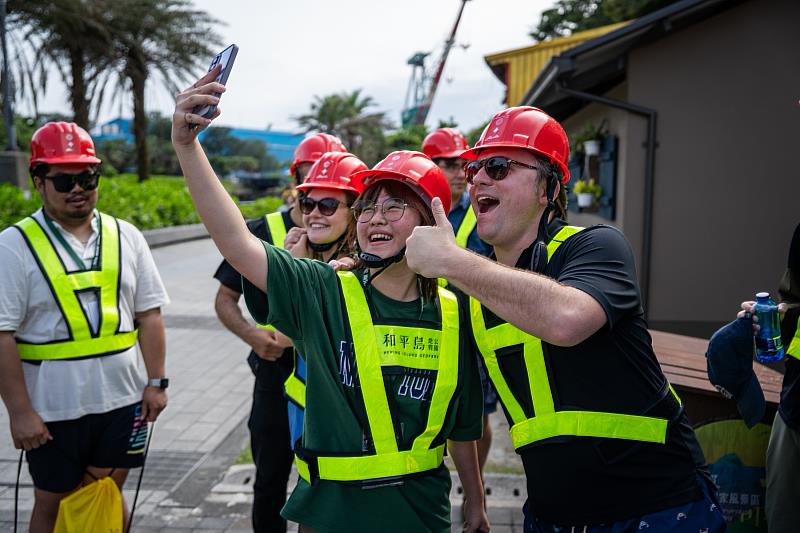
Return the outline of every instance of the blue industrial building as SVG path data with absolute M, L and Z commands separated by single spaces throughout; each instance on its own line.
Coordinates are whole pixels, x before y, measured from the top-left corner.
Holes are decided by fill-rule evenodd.
M 256 139 L 265 143 L 267 147 L 267 151 L 280 162 L 290 162 L 297 146 L 304 138 L 306 134 L 267 129 L 262 130 L 230 127 L 230 132 L 233 137 L 244 140 Z M 134 138 L 132 131 L 132 119 L 118 117 L 99 126 L 93 130 L 93 139 L 99 144 L 106 140 L 123 139 L 133 144 Z M 201 132 L 199 136 L 201 143 L 205 132 Z

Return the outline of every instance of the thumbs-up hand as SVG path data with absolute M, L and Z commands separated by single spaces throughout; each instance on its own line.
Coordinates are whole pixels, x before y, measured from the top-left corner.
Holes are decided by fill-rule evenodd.
M 456 243 L 453 228 L 448 219 L 440 199 L 436 196 L 431 203 L 435 226 L 419 226 L 415 228 L 406 242 L 406 256 L 408 266 L 414 271 L 427 278 L 446 278 L 447 264 L 460 249 Z

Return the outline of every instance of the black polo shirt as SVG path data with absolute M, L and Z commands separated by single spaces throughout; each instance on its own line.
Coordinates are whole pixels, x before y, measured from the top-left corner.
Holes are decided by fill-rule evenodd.
M 607 316 L 607 324 L 588 339 L 574 347 L 559 347 L 542 342 L 556 410 L 584 410 L 668 416 L 675 416 L 676 404 L 661 399 L 668 384 L 653 352 L 651 339 L 643 315 L 632 250 L 622 233 L 609 226 L 599 225 L 588 228 L 564 242 L 550 259 L 544 275 L 587 293 L 600 303 Z M 706 461 L 686 416 L 682 412 L 670 423 L 666 445 L 615 439 L 559 437 L 537 442 L 519 450 L 527 476 L 528 504 L 536 518 L 557 525 L 582 525 L 614 522 L 673 507 L 702 497 L 697 474 Z M 505 348 L 510 351 L 502 356 L 501 370 L 514 391 L 526 391 L 530 407 L 530 395 L 520 347 Z M 522 253 L 515 267 L 531 270 L 532 245 Z M 485 308 L 486 327 L 491 327 L 503 322 Z M 552 237 L 567 223 L 555 219 L 548 228 Z
M 283 387 L 283 383 L 293 369 L 293 348 L 287 348 L 281 357 L 275 362 L 261 359 L 252 349 L 248 357 L 248 363 L 257 378 L 258 386 L 268 388 Z M 242 277 L 227 261 L 223 260 L 213 277 L 226 287 L 237 292 L 242 293 Z M 248 221 L 247 225 L 250 231 L 259 238 L 271 244 L 273 243 L 272 236 L 264 217 Z M 287 231 L 296 226 L 290 216 L 290 211 L 282 212 L 282 217 Z

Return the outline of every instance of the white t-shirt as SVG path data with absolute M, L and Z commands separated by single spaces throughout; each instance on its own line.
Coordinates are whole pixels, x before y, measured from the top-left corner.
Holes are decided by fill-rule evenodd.
M 146 373 L 138 344 L 119 354 L 76 360 L 46 360 L 40 364 L 22 363 L 26 385 L 33 407 L 45 422 L 76 419 L 88 414 L 102 413 L 140 401 L 146 382 Z M 20 231 L 12 226 L 0 233 L 0 331 L 14 331 L 16 338 L 32 343 L 41 343 L 66 338 L 68 334 L 65 320 L 47 283 Z M 169 300 L 151 253 L 141 232 L 128 222 L 119 220 L 121 246 L 120 331 L 132 331 L 135 313 L 165 306 Z M 93 232 L 85 246 L 73 235 L 54 222 L 57 229 L 85 264 L 80 268 L 90 268 L 98 236 L 96 216 L 92 223 Z M 90 291 L 79 294 L 79 298 L 93 330 L 98 328 L 100 314 L 96 293 Z M 40 210 L 32 215 L 41 224 L 62 260 L 70 271 L 79 267 L 52 233 Z

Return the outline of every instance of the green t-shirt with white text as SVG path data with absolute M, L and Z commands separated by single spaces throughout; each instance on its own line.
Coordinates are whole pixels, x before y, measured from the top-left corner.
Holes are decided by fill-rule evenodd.
M 338 278 L 332 268 L 322 262 L 292 258 L 288 252 L 265 244 L 268 261 L 267 296 L 249 283 L 244 283 L 244 293 L 248 308 L 257 322 L 271 324 L 292 339 L 296 348 L 306 359 L 306 406 L 302 445 L 305 449 L 324 454 L 358 454 L 370 447 L 365 414 L 358 381 L 351 337 Z M 284 517 L 324 532 L 343 531 L 450 531 L 450 475 L 445 467 L 433 471 L 404 479 L 401 485 L 370 487 L 319 480 L 311 486 L 301 478 L 282 511 Z M 446 440 L 467 441 L 480 439 L 482 428 L 482 395 L 465 299 L 460 297 L 459 381 L 442 430 L 432 444 L 437 447 Z M 409 450 L 413 440 L 424 430 L 431 396 L 435 385 L 436 371 L 383 366 L 384 380 L 398 435 L 399 450 Z M 369 285 L 366 292 L 374 323 L 440 329 L 440 318 L 436 302 L 403 302 L 390 299 Z M 411 343 L 413 339 L 386 338 L 384 342 Z

